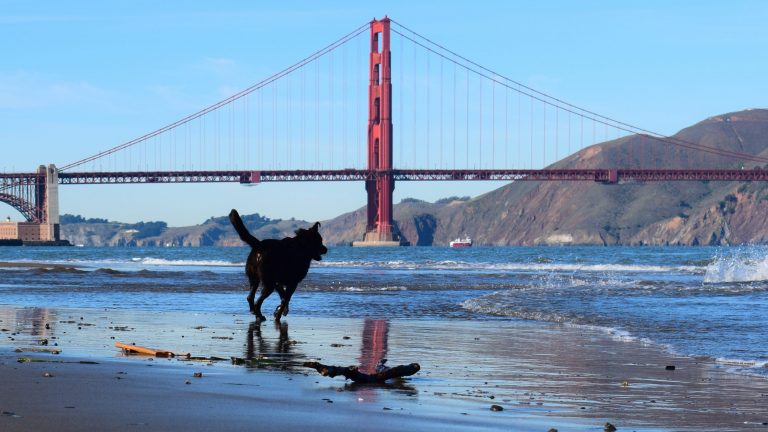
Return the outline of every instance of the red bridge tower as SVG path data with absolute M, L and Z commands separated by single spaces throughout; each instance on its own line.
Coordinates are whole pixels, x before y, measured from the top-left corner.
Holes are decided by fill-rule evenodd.
M 395 185 L 392 169 L 392 146 L 393 140 L 390 34 L 390 21 L 386 16 L 381 20 L 372 20 L 371 25 L 371 43 L 370 62 L 368 146 L 368 169 L 378 173 L 376 180 L 367 180 L 365 185 L 367 193 L 367 223 L 365 236 L 363 242 L 354 242 L 353 246 L 396 246 L 400 244 L 399 240 L 395 240 L 393 229 L 393 192 Z

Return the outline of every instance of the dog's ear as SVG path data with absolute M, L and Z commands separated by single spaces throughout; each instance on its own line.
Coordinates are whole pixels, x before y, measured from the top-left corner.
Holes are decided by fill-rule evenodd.
M 320 226 L 321 226 L 319 222 L 317 222 L 309 229 L 317 232 L 318 232 Z

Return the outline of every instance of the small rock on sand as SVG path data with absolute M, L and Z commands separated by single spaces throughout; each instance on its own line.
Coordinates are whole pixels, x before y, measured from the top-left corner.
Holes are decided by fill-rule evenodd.
M 490 408 L 491 411 L 503 411 L 503 407 L 499 406 L 501 405 L 494 405 L 496 404 L 490 406 Z

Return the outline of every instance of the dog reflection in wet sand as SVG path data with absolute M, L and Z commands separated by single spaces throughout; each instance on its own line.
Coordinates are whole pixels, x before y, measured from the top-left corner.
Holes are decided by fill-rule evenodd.
M 273 314 L 276 321 L 282 316 L 286 316 L 289 311 L 289 302 L 297 287 L 307 274 L 312 260 L 320 261 L 327 250 L 319 233 L 320 222 L 316 222 L 310 229 L 297 229 L 295 237 L 287 237 L 281 240 L 273 239 L 258 240 L 247 229 L 237 211 L 233 209 L 229 215 L 230 221 L 241 239 L 252 247 L 246 263 L 246 272 L 250 285 L 250 292 L 247 298 L 250 310 L 259 320 L 263 321 L 267 319 L 261 312 L 261 306 L 264 300 L 276 290 L 282 301 Z M 261 292 L 258 299 L 254 302 L 255 295 L 261 283 Z
M 294 346 L 296 342 L 290 340 L 288 330 L 288 323 L 276 321 L 274 323 L 275 329 L 278 333 L 278 339 L 270 343 L 263 337 L 261 321 L 255 321 L 250 323 L 247 334 L 245 358 L 251 360 L 257 360 L 265 356 L 278 362 L 278 364 L 284 367 L 290 367 L 294 362 L 295 358 L 303 356 L 294 352 Z

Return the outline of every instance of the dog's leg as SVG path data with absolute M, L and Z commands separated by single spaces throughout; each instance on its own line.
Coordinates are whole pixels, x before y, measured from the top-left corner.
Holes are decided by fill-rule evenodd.
M 281 301 L 279 305 L 276 308 L 273 314 L 275 320 L 279 322 L 281 315 L 283 315 L 282 311 L 285 304 L 286 292 L 282 285 L 278 285 L 275 289 L 280 297 Z
M 247 299 L 249 306 L 249 310 L 253 313 L 258 315 L 257 310 L 255 310 L 254 300 L 256 292 L 259 286 L 259 282 L 260 282 L 258 277 L 253 278 L 249 277 L 250 287 L 251 287 L 248 297 L 247 295 Z
M 254 306 L 253 312 L 259 320 L 264 321 L 267 319 L 261 312 L 261 308 L 263 301 L 274 291 L 276 283 L 275 285 L 273 282 L 268 281 L 264 281 L 262 289 L 259 297 L 256 302 Z
M 284 293 L 281 297 L 282 299 L 281 303 L 275 311 L 274 315 L 276 320 L 279 320 L 281 315 L 283 316 L 287 316 L 289 309 L 289 303 L 293 294 L 296 289 L 298 284 L 291 284 L 287 285 Z

